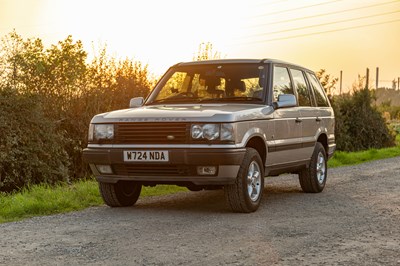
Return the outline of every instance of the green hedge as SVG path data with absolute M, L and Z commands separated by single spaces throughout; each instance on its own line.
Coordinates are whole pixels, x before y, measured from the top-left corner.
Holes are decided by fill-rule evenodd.
M 108 56 L 105 47 L 89 62 L 81 41 L 74 41 L 71 36 L 45 49 L 40 39 L 23 39 L 16 32 L 12 32 L 0 40 L 0 91 L 1 95 L 0 112 L 0 192 L 20 189 L 27 185 L 41 183 L 51 183 L 68 180 L 72 181 L 87 177 L 89 173 L 88 167 L 82 160 L 82 149 L 87 146 L 87 132 L 91 118 L 96 114 L 128 107 L 130 98 L 137 96 L 146 96 L 150 90 L 152 83 L 148 78 L 147 66 L 129 59 L 118 60 Z
M 373 96 L 371 91 L 367 89 L 361 89 L 353 91 L 353 94 L 346 94 L 333 97 L 332 104 L 335 112 L 336 124 L 336 137 L 337 149 L 343 151 L 356 151 L 367 150 L 373 148 L 378 149 L 380 148 L 391 147 L 395 145 L 395 133 L 390 130 L 385 120 L 377 109 L 373 104 Z
M 27 185 L 40 183 L 44 182 L 53 184 L 59 181 L 68 181 L 68 170 L 70 159 L 62 146 L 64 138 L 61 134 L 57 132 L 55 123 L 44 116 L 38 95 L 21 94 L 9 89 L 0 89 L 0 191 L 9 191 L 19 189 Z

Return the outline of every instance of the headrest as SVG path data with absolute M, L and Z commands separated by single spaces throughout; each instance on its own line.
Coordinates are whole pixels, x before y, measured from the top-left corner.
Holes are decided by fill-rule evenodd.
M 246 86 L 244 81 L 239 81 L 237 85 L 238 86 L 237 89 L 242 92 L 245 92 L 246 90 Z
M 241 91 L 239 92 L 243 92 L 246 91 L 246 87 L 244 81 L 238 80 L 231 80 L 228 85 L 229 86 L 229 90 L 233 92 L 236 90 Z
M 208 93 L 209 92 L 213 92 L 216 91 L 216 87 L 220 85 L 221 85 L 221 81 L 220 78 L 216 77 L 208 77 L 206 80 L 205 84 L 207 88 Z

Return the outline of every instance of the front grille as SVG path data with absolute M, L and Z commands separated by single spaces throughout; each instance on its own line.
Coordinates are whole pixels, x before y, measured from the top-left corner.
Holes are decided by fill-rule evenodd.
M 180 165 L 135 165 L 126 165 L 118 164 L 113 166 L 114 171 L 117 175 L 134 176 L 188 176 L 190 172 L 189 167 L 184 165 L 180 166 Z
M 183 144 L 188 142 L 188 140 L 190 129 L 188 123 L 121 123 L 115 125 L 115 130 L 114 143 L 117 144 Z

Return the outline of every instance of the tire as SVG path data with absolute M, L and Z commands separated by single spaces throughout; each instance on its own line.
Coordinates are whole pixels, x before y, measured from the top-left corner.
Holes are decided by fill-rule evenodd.
M 204 187 L 204 190 L 208 191 L 219 190 L 220 190 L 224 187 L 220 185 L 208 185 Z
M 317 193 L 322 192 L 325 186 L 327 178 L 327 158 L 325 149 L 321 143 L 317 142 L 315 146 L 314 151 L 311 158 L 310 164 L 308 168 L 302 170 L 299 174 L 299 179 L 302 190 L 307 193 Z
M 195 192 L 197 192 L 203 190 L 203 187 L 201 186 L 193 185 L 189 185 L 185 187 L 190 191 Z
M 135 204 L 138 199 L 141 192 L 141 188 L 142 188 L 141 184 L 133 181 L 119 181 L 116 183 L 107 183 L 99 182 L 99 187 L 100 193 L 104 201 L 108 206 L 113 207 L 122 207 L 131 206 Z
M 193 192 L 195 192 L 205 190 L 219 190 L 223 188 L 223 186 L 217 185 L 206 185 L 202 186 L 194 185 L 189 185 L 185 187 L 187 188 L 187 189 Z
M 264 169 L 262 161 L 257 151 L 252 148 L 245 148 L 247 149 L 234 184 L 224 186 L 225 197 L 228 204 L 232 211 L 236 212 L 247 213 L 253 212 L 257 210 L 260 204 L 262 198 L 264 186 Z

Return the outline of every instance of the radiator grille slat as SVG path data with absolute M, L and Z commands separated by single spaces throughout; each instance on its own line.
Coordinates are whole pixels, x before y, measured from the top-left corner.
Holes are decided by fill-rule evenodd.
M 188 142 L 189 133 L 190 129 L 188 123 L 121 123 L 115 125 L 115 130 L 114 143 L 117 144 L 183 144 Z

